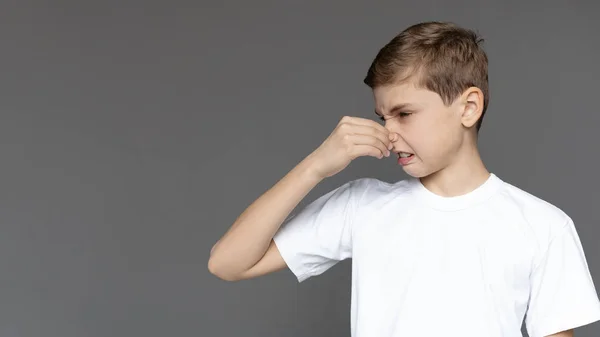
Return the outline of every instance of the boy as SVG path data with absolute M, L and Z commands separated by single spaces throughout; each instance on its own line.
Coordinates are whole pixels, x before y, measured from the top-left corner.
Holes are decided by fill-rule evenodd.
M 485 168 L 477 148 L 477 137 L 488 103 L 487 57 L 476 34 L 450 23 L 428 22 L 409 27 L 380 50 L 369 69 L 364 82 L 373 89 L 376 111 L 384 125 L 362 118 L 344 117 L 326 140 L 276 184 L 248 207 L 212 249 L 208 267 L 213 274 L 230 281 L 256 277 L 288 267 L 300 281 L 322 273 L 343 259 L 352 258 L 351 332 L 354 337 L 436 336 L 477 337 L 520 337 L 523 319 L 530 337 L 572 336 L 574 328 L 600 320 L 600 305 L 579 238 L 571 218 L 558 208 L 506 182 Z M 392 153 L 398 155 L 398 163 L 411 178 L 391 183 L 368 177 L 351 181 L 318 198 L 295 215 L 289 215 L 307 193 L 321 181 L 343 170 L 351 161 L 360 156 L 387 157 Z

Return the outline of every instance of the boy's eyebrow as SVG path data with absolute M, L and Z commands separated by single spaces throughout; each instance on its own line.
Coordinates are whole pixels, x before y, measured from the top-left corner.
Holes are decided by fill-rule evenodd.
M 395 113 L 393 112 L 409 109 L 413 109 L 413 105 L 409 103 L 402 103 L 394 106 L 390 109 L 390 113 Z M 381 114 L 375 108 L 375 114 L 378 114 L 376 115 L 381 116 Z

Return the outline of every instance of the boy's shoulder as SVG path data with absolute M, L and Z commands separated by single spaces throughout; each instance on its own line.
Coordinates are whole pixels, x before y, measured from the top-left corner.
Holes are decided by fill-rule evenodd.
M 557 205 L 542 197 L 508 182 L 503 181 L 503 189 L 502 194 L 506 200 L 507 203 L 510 203 L 517 207 L 524 216 L 529 217 L 534 217 L 537 219 L 556 219 L 564 221 L 568 221 L 569 217 L 565 211 Z
M 526 213 L 532 213 L 538 215 L 544 214 L 553 217 L 564 218 L 568 216 L 561 208 L 547 200 L 533 193 L 494 175 L 491 178 L 496 180 L 497 189 L 495 195 L 489 200 L 492 204 L 497 203 L 502 205 L 515 207 Z M 351 192 L 362 199 L 371 200 L 390 197 L 415 196 L 415 191 L 420 187 L 417 179 L 411 177 L 394 181 L 388 181 L 372 177 L 362 177 L 348 181 L 340 187 Z
M 387 200 L 401 196 L 410 194 L 410 191 L 415 187 L 415 183 L 414 179 L 408 178 L 395 181 L 386 181 L 378 178 L 370 177 L 361 177 L 346 182 L 342 187 L 342 188 L 352 192 L 353 195 L 358 198 L 358 200 L 366 203 L 370 203 L 382 200 Z
M 555 230 L 559 230 L 572 221 L 568 214 L 561 208 L 544 198 L 496 176 L 492 175 L 496 185 L 495 193 L 489 198 L 484 206 L 501 212 L 502 216 L 517 221 L 524 221 L 534 226 L 550 227 Z M 376 206 L 387 203 L 391 200 L 407 199 L 411 201 L 407 203 L 400 203 L 406 205 L 411 204 L 421 195 L 418 180 L 411 177 L 394 181 L 386 181 L 371 177 L 364 177 L 348 181 L 346 185 L 353 193 L 362 207 Z
M 546 239 L 553 237 L 559 234 L 570 227 L 574 226 L 573 221 L 569 215 L 562 208 L 546 199 L 529 191 L 508 182 L 504 181 L 502 190 L 498 200 L 498 206 L 503 213 L 507 215 L 523 222 L 531 229 Z

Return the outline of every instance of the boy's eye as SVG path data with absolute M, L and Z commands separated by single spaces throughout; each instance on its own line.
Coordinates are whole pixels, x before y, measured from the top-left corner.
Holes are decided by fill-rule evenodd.
M 400 113 L 393 117 L 389 117 L 391 118 L 389 119 L 397 117 L 404 118 L 405 118 L 412 114 L 413 113 L 402 112 Z M 379 116 L 379 119 L 383 121 L 387 121 L 386 120 L 383 116 Z

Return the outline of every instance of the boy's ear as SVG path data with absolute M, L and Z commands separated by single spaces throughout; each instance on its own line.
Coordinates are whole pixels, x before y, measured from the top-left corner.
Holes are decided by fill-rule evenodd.
M 475 87 L 471 87 L 465 90 L 461 96 L 461 107 L 462 111 L 461 120 L 462 124 L 466 127 L 469 128 L 475 125 L 481 116 L 483 109 L 484 101 L 484 97 L 483 93 L 479 88 Z

